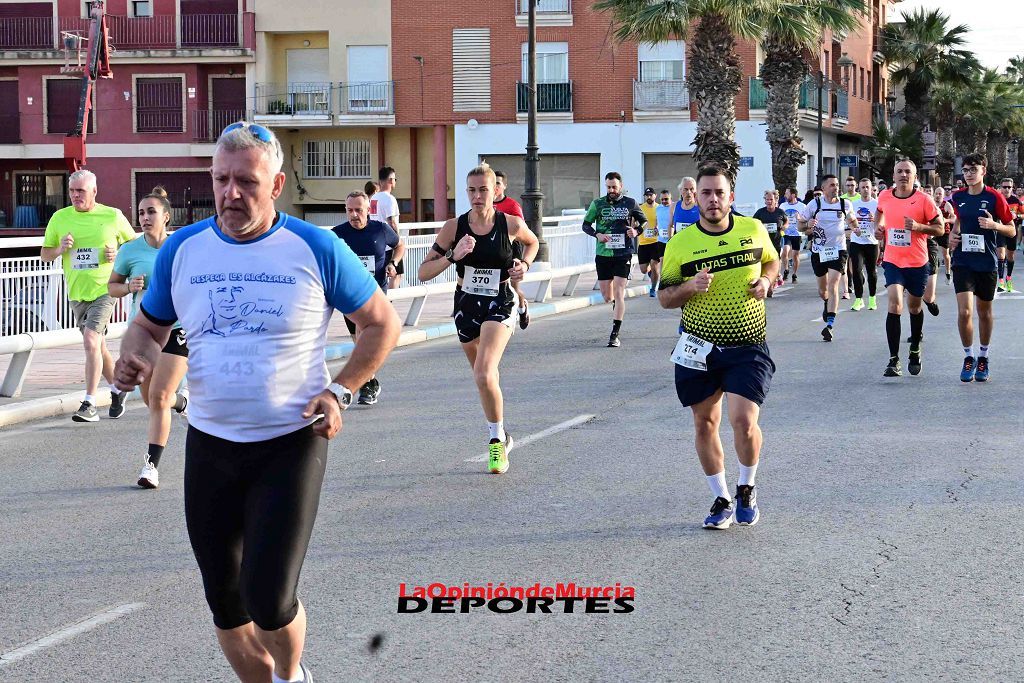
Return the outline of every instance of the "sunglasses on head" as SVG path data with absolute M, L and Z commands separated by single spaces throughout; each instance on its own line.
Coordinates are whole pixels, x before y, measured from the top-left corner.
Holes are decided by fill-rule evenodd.
M 243 122 L 236 122 L 225 127 L 220 135 L 222 136 L 235 130 L 245 128 L 251 133 L 253 137 L 265 143 L 272 143 L 275 139 L 273 133 L 268 129 L 258 124 Z

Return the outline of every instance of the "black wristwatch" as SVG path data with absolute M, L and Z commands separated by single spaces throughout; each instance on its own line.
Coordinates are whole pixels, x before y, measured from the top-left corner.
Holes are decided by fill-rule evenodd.
M 449 248 L 445 254 L 445 258 L 451 263 L 456 263 L 456 261 L 453 257 L 454 253 L 454 248 Z

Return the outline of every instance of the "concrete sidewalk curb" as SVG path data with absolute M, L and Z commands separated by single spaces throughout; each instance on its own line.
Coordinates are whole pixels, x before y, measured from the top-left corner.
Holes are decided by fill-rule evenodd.
M 82 390 L 69 393 L 0 406 L 0 428 L 34 420 L 75 413 L 83 399 Z M 584 296 L 558 299 L 544 303 L 529 303 L 531 320 L 605 303 L 599 291 Z M 399 339 L 398 346 L 404 346 L 457 334 L 454 323 L 449 322 L 424 328 L 403 331 Z M 325 358 L 328 363 L 347 357 L 354 346 L 352 341 L 334 344 L 328 344 L 325 349 Z M 627 287 L 626 298 L 633 298 L 648 295 L 649 285 Z M 96 408 L 108 406 L 110 399 L 105 387 L 101 387 L 95 403 Z M 138 389 L 132 395 L 138 399 Z

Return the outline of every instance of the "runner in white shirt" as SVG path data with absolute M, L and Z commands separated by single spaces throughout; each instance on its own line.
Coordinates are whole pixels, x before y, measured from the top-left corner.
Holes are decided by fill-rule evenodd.
M 848 225 L 851 229 L 857 226 L 851 203 L 839 197 L 839 181 L 835 175 L 829 174 L 822 177 L 822 196 L 811 200 L 798 217 L 801 229 L 810 235 L 811 247 L 811 264 L 818 281 L 819 294 L 824 302 L 822 318 L 827 325 L 820 331 L 824 341 L 831 342 L 839 298 L 839 284 L 841 276 L 845 273 L 848 256 L 845 233 Z
M 388 225 L 400 236 L 399 225 L 400 210 L 397 200 L 393 195 L 393 191 L 397 183 L 396 171 L 390 166 L 385 166 L 379 169 L 379 190 L 370 196 L 370 219 L 379 221 Z M 397 261 L 395 268 L 397 273 L 393 276 L 389 276 L 388 288 L 393 289 L 399 287 L 404 273 L 404 259 Z
M 864 306 L 864 273 L 866 273 L 868 289 L 868 310 L 877 310 L 876 292 L 877 284 L 877 275 L 876 271 L 879 253 L 879 246 L 875 234 L 874 216 L 877 210 L 877 199 L 872 198 L 872 185 L 870 179 L 864 178 L 859 183 L 859 197 L 852 202 L 854 214 L 858 223 L 852 234 L 849 247 L 849 256 L 852 269 L 855 297 L 851 310 L 860 311 Z
M 801 245 L 801 238 L 798 223 L 798 216 L 805 210 L 805 205 L 798 198 L 797 189 L 788 187 L 785 192 L 785 202 L 780 203 L 780 208 L 786 212 L 788 220 L 784 235 L 784 240 L 780 256 L 783 269 L 782 281 L 785 281 L 789 276 L 789 262 L 791 258 L 793 263 L 792 274 L 792 283 L 796 284 L 799 264 L 799 253 Z

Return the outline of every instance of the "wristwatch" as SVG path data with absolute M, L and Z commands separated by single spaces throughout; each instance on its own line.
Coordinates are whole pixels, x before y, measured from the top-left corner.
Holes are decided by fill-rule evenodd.
M 326 389 L 335 395 L 342 411 L 346 410 L 352 404 L 354 396 L 353 392 L 341 384 L 336 383 L 332 383 Z
M 454 264 L 457 261 L 453 258 L 454 252 L 454 248 L 449 248 L 445 254 L 445 258 L 450 262 Z

